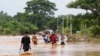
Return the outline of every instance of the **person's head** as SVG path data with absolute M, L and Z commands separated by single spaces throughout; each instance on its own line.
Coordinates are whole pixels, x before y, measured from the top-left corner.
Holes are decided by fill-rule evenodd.
M 52 31 L 52 34 L 56 34 L 55 30 L 53 33 Z
M 61 33 L 59 34 L 62 36 L 65 34 Z
M 33 39 L 37 39 L 36 36 L 33 36 Z
M 28 32 L 24 32 L 24 36 L 27 36 L 28 34 Z

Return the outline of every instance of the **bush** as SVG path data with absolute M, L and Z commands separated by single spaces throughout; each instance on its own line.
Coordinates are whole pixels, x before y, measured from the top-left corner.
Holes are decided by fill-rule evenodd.
M 100 35 L 100 26 L 96 25 L 94 26 L 92 26 L 88 28 L 89 37 L 90 36 L 94 36 L 92 37 Z

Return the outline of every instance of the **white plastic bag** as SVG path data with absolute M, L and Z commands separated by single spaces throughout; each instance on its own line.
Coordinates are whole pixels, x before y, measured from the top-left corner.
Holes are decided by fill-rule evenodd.
M 21 48 L 19 51 L 19 54 L 24 52 L 23 51 Z

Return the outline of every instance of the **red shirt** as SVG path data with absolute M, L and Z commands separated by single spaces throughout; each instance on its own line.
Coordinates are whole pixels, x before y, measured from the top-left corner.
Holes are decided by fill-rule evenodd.
M 57 38 L 56 34 L 52 34 L 50 37 L 51 42 L 56 42 L 56 38 Z

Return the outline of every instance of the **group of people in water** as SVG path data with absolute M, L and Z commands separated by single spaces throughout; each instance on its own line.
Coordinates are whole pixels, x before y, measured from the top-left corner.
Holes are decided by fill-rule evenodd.
M 58 34 L 54 32 L 45 31 L 41 34 L 38 34 L 39 35 L 41 35 L 43 40 L 44 40 L 45 45 L 46 44 L 51 43 L 52 45 L 52 47 L 57 45 L 57 42 L 60 41 L 60 43 L 63 47 L 65 44 L 65 39 L 67 38 L 64 34 L 60 33 L 62 34 Z M 24 35 L 21 40 L 21 45 L 20 50 L 23 49 L 25 51 L 23 52 L 29 51 L 30 48 L 31 50 L 31 44 L 30 46 L 31 40 L 33 41 L 31 42 L 35 45 L 38 45 L 38 40 L 37 35 L 35 32 L 32 37 L 32 40 L 28 35 L 28 32 L 25 32 Z

